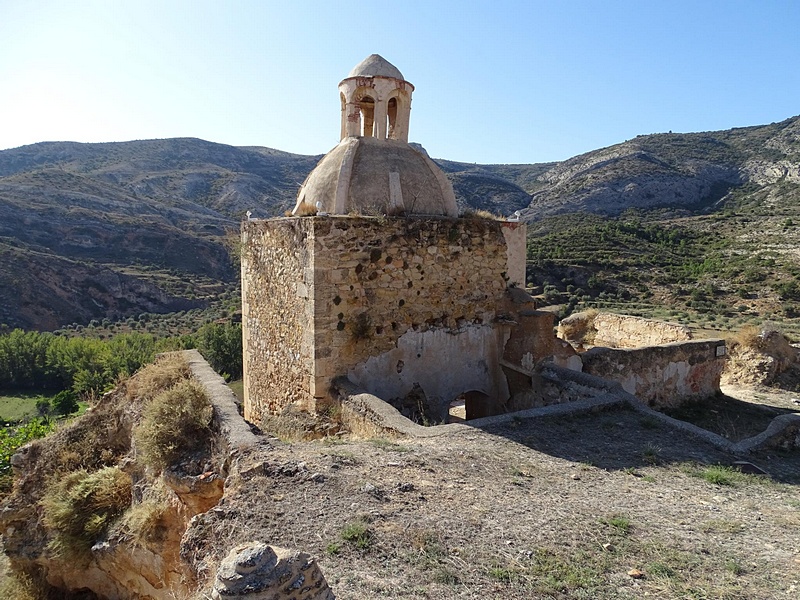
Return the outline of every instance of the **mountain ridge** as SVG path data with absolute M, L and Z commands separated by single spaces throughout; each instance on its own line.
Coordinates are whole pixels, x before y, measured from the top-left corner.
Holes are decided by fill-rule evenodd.
M 298 186 L 321 157 L 294 154 L 266 147 L 237 147 L 191 138 L 100 143 L 46 142 L 0 151 L 0 254 L 1 324 L 47 329 L 97 318 L 122 318 L 144 312 L 169 312 L 179 306 L 203 306 L 214 298 L 213 290 L 237 285 L 237 274 L 227 249 L 246 210 L 258 218 L 278 217 L 293 206 Z M 615 219 L 632 210 L 686 217 L 731 211 L 731 206 L 772 206 L 791 211 L 797 206 L 800 181 L 800 116 L 776 123 L 715 132 L 648 134 L 559 162 L 534 164 L 484 165 L 437 160 L 452 182 L 460 208 L 509 215 L 518 210 L 532 224 L 561 215 L 592 213 Z M 107 280 L 106 270 L 119 275 L 119 285 L 100 285 L 109 293 L 83 297 L 80 288 L 90 289 L 92 279 Z M 202 276 L 215 283 L 204 291 L 193 282 Z M 140 289 L 140 300 L 124 289 Z M 47 296 L 62 298 L 49 307 Z M 61 269 L 42 269 L 50 261 Z M 80 272 L 78 287 L 70 272 Z M 61 291 L 75 289 L 71 297 Z

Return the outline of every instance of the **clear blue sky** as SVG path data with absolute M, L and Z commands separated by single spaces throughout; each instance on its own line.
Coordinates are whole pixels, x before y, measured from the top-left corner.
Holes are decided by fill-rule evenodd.
M 433 157 L 480 163 L 529 163 L 559 160 L 647 133 L 703 131 L 768 123 L 800 114 L 800 0 L 757 0 L 435 1 L 184 0 L 0 0 L 0 149 L 54 139 L 93 142 L 191 136 L 225 144 L 266 146 L 304 154 L 324 154 L 339 141 L 338 83 L 354 65 L 373 52 L 392 62 L 415 87 L 409 139 L 422 143 Z

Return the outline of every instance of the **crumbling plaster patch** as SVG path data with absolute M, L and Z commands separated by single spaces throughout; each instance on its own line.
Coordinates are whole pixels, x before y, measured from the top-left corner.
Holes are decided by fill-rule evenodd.
M 502 401 L 509 397 L 508 387 L 499 364 L 500 354 L 509 336 L 509 331 L 485 325 L 472 325 L 458 331 L 449 331 L 438 329 L 418 332 L 409 330 L 397 340 L 397 347 L 380 355 L 369 358 L 349 371 L 348 376 L 351 381 L 374 395 L 386 399 L 403 397 L 409 393 L 415 384 L 419 384 L 428 398 L 437 398 L 447 403 L 466 391 L 477 390 Z

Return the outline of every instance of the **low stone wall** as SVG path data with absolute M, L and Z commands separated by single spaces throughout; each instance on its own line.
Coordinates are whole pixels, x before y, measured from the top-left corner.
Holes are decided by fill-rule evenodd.
M 726 356 L 725 340 L 713 339 L 668 344 L 635 349 L 617 349 L 596 347 L 582 354 L 583 372 L 620 383 L 625 391 L 634 395 L 648 405 L 655 408 L 676 407 L 688 401 L 704 399 L 719 392 L 720 377 L 724 368 Z
M 561 321 L 558 327 L 557 335 L 577 347 L 586 346 L 599 346 L 611 348 L 636 348 L 692 340 L 691 330 L 684 325 L 627 315 L 589 311 L 572 314 Z
M 634 316 L 609 313 L 598 313 L 594 319 L 595 336 L 594 345 L 615 348 L 635 348 L 667 344 L 675 342 L 687 341 L 692 339 L 691 330 L 687 327 L 679 324 L 648 319 Z

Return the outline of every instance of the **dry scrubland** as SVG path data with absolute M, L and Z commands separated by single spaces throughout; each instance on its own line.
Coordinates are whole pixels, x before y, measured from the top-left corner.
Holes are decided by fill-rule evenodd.
M 423 440 L 322 441 L 286 444 L 270 439 L 270 447 L 242 460 L 244 474 L 228 489 L 224 505 L 203 518 L 197 532 L 212 545 L 248 539 L 268 540 L 278 545 L 303 548 L 318 557 L 326 577 L 340 599 L 395 598 L 643 598 L 795 598 L 800 588 L 800 498 L 797 493 L 800 458 L 796 454 L 777 457 L 787 484 L 742 474 L 724 467 L 732 458 L 627 411 L 613 411 L 568 418 L 515 420 L 504 426 Z
M 109 445 L 107 418 L 116 419 L 112 403 L 90 413 L 72 430 L 64 428 L 51 443 L 44 442 L 37 472 L 16 493 L 23 506 L 42 505 L 44 518 L 33 516 L 34 540 L 45 530 L 54 548 L 81 556 L 98 538 L 134 543 L 130 548 L 150 547 L 174 558 L 179 543 L 190 573 L 200 574 L 199 590 L 207 589 L 207 577 L 233 544 L 253 540 L 304 550 L 315 556 L 339 600 L 383 598 L 676 598 L 795 599 L 800 588 L 800 456 L 797 451 L 751 457 L 774 475 L 775 479 L 744 475 L 726 467 L 733 459 L 710 446 L 626 409 L 564 417 L 517 419 L 482 430 L 467 428 L 434 438 L 355 440 L 344 434 L 318 441 L 286 442 L 264 433 L 258 445 L 235 456 L 229 465 L 224 498 L 212 509 L 195 518 L 182 537 L 192 511 L 182 510 L 174 492 L 154 475 L 161 467 L 186 471 L 202 455 L 205 469 L 221 470 L 222 461 L 209 454 L 206 406 L 189 382 L 179 383 L 186 370 L 176 372 L 150 369 L 114 394 L 117 402 L 130 401 L 128 429 L 141 451 L 132 465 L 127 442 Z M 186 430 L 165 420 L 164 405 L 177 404 L 179 394 L 194 424 Z M 5 579 L 5 598 L 42 599 L 38 586 Z M 791 407 L 791 399 L 762 388 L 760 402 Z M 81 504 L 80 487 L 104 490 Z M 93 437 L 77 436 L 90 418 Z M 133 504 L 127 471 L 137 482 Z

